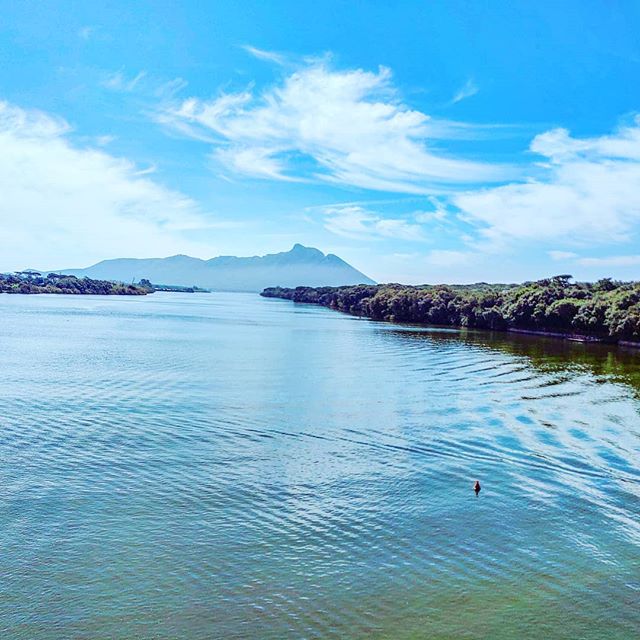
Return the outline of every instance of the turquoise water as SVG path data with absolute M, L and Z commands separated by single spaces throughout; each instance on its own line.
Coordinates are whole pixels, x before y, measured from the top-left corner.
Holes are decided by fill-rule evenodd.
M 251 295 L 250 294 L 160 294 L 139 298 L 0 296 L 0 637 L 4 640 L 75 639 L 488 638 L 636 639 L 640 634 L 640 354 L 550 340 L 392 326 L 361 320 L 324 309 Z M 471 489 L 476 478 L 484 486 L 478 498 Z

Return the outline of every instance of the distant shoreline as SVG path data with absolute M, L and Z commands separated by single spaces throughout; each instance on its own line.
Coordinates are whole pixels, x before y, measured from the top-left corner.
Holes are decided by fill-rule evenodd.
M 12 295 L 40 295 L 44 294 L 59 295 L 127 295 L 132 296 L 146 295 L 158 292 L 185 293 L 207 293 L 211 291 L 195 286 L 189 286 L 153 284 L 148 280 L 144 279 L 136 283 L 129 284 L 117 281 L 93 279 L 85 276 L 80 278 L 73 275 L 54 273 L 42 274 L 36 271 L 25 271 L 11 274 L 0 274 L 0 293 L 6 293 Z
M 0 274 L 0 293 L 30 295 L 43 294 L 66 295 L 117 295 L 138 296 L 153 293 L 153 289 L 144 286 L 84 278 L 54 273 L 50 273 L 46 275 L 33 271 L 27 271 L 11 274 Z

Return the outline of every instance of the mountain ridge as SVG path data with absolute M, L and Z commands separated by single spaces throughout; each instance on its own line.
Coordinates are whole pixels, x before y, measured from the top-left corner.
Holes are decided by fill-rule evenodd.
M 269 286 L 338 286 L 358 284 L 373 284 L 374 281 L 335 254 L 325 254 L 317 248 L 309 247 L 296 243 L 290 251 L 249 257 L 219 256 L 208 259 L 202 259 L 182 254 L 160 258 L 119 258 L 104 260 L 85 268 L 69 268 L 55 271 L 59 273 L 124 282 L 138 282 L 143 278 L 155 283 L 183 286 L 196 286 L 213 290 L 258 292 Z

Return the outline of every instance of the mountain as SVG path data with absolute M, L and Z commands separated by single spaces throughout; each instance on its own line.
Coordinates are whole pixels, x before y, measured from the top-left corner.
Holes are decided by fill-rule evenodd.
M 335 286 L 359 284 L 375 284 L 372 280 L 335 255 L 323 253 L 317 249 L 296 244 L 290 251 L 262 256 L 246 257 L 222 256 L 206 260 L 180 255 L 165 258 L 139 259 L 126 258 L 106 260 L 84 269 L 64 269 L 56 272 L 129 283 L 146 278 L 155 284 L 193 286 L 216 290 L 257 292 L 272 286 L 290 287 L 303 286 Z

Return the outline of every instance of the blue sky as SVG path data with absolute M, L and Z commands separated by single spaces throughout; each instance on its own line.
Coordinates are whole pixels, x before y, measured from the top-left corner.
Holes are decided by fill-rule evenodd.
M 80 267 L 110 257 L 150 257 L 184 253 L 206 258 L 221 254 L 252 255 L 287 250 L 295 241 L 336 253 L 379 281 L 428 282 L 517 281 L 568 272 L 584 280 L 603 276 L 640 279 L 640 5 L 636 2 L 253 2 L 45 2 L 0 2 L 0 269 Z

